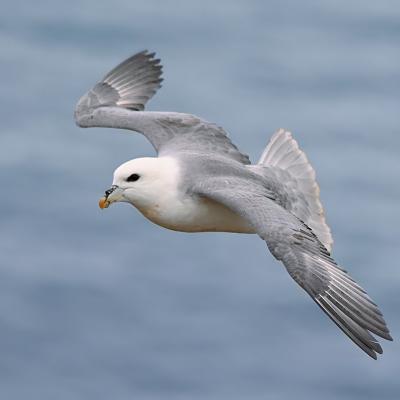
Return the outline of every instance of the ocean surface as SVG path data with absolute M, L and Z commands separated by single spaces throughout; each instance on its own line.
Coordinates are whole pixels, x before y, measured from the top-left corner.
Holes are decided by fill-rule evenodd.
M 7 400 L 133 400 L 194 400 L 369 399 L 400 399 L 400 266 L 399 262 L 400 192 L 400 2 L 392 1 L 206 1 L 57 1 L 2 1 L 0 20 L 0 126 L 0 398 Z M 101 212 L 96 202 L 112 182 L 112 171 L 121 163 L 132 158 L 155 154 L 148 142 L 138 134 L 106 129 L 81 130 L 74 124 L 73 112 L 77 99 L 118 62 L 143 48 L 156 51 L 164 66 L 164 86 L 148 106 L 150 110 L 191 112 L 226 128 L 235 143 L 256 162 L 273 131 L 281 127 L 291 130 L 317 171 L 322 200 L 335 240 L 333 256 L 369 293 L 383 311 L 395 341 L 382 343 L 384 354 L 376 361 L 369 358 L 340 332 L 293 281 L 256 236 L 232 234 L 184 234 L 161 229 L 144 219 L 133 207 L 123 203 Z

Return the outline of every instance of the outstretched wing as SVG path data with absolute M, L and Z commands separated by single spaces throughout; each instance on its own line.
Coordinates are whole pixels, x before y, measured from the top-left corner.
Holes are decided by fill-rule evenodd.
M 75 113 L 78 122 L 80 115 L 89 109 L 105 106 L 117 106 L 139 111 L 143 110 L 146 103 L 156 92 L 161 87 L 162 77 L 162 67 L 159 59 L 154 58 L 155 54 L 147 51 L 143 51 L 128 58 L 113 69 L 87 93 L 81 98 L 77 105 Z
M 159 60 L 154 58 L 154 54 L 144 51 L 129 58 L 110 71 L 107 75 L 79 100 L 75 110 L 75 119 L 77 124 L 82 127 L 108 127 L 132 130 L 143 134 L 151 143 L 159 154 L 163 153 L 196 151 L 198 153 L 215 153 L 238 161 L 244 164 L 250 164 L 248 156 L 239 152 L 236 146 L 231 142 L 226 133 L 221 127 L 189 114 L 169 112 L 149 112 L 143 111 L 146 103 L 155 93 L 160 86 L 162 70 Z
M 325 248 L 310 229 L 292 214 L 270 199 L 264 189 L 243 179 L 234 178 L 226 179 L 215 178 L 198 183 L 194 189 L 195 193 L 223 204 L 247 220 L 266 243 L 274 257 L 283 262 L 289 274 L 311 297 L 321 308 L 350 339 L 369 355 L 376 359 L 376 353 L 382 353 L 382 348 L 370 332 L 388 340 L 392 340 L 382 314 L 363 289 L 342 269 L 338 267 Z

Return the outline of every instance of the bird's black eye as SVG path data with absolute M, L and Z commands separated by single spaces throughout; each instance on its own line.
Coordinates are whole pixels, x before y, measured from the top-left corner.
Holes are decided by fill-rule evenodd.
M 132 174 L 125 180 L 128 182 L 133 182 L 137 181 L 140 177 L 141 176 L 135 173 L 133 174 Z

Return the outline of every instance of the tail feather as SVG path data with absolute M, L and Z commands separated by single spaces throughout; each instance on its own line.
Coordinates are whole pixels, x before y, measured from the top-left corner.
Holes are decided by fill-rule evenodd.
M 330 252 L 332 248 L 333 241 L 330 229 L 325 220 L 324 211 L 319 198 L 320 192 L 319 187 L 316 181 L 316 175 L 304 152 L 300 148 L 290 132 L 280 129 L 273 135 L 261 156 L 258 165 L 274 169 L 278 171 L 286 171 L 293 180 L 287 184 L 292 194 L 293 190 L 295 195 L 291 201 L 289 210 L 311 228 L 325 247 Z

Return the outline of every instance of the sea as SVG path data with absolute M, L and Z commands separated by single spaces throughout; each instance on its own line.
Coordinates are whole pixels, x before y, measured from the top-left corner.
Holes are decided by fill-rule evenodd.
M 400 398 L 400 266 L 399 262 L 400 198 L 400 3 L 396 0 L 212 1 L 60 0 L 16 1 L 1 3 L 0 30 L 0 398 L 6 400 L 312 400 L 396 400 Z M 143 49 L 156 52 L 164 67 L 164 85 L 146 109 L 192 113 L 224 127 L 233 142 L 255 162 L 278 127 L 290 130 L 316 170 L 326 216 L 334 237 L 333 258 L 365 288 L 383 312 L 395 341 L 381 341 L 385 353 L 375 362 L 356 347 L 290 278 L 283 266 L 271 256 L 264 242 L 254 235 L 211 233 L 189 234 L 169 231 L 152 224 L 129 204 L 117 204 L 102 212 L 96 202 L 111 185 L 113 169 L 131 158 L 156 155 L 146 138 L 134 132 L 100 128 L 82 129 L 75 126 L 73 114 L 77 100 L 120 61 Z

